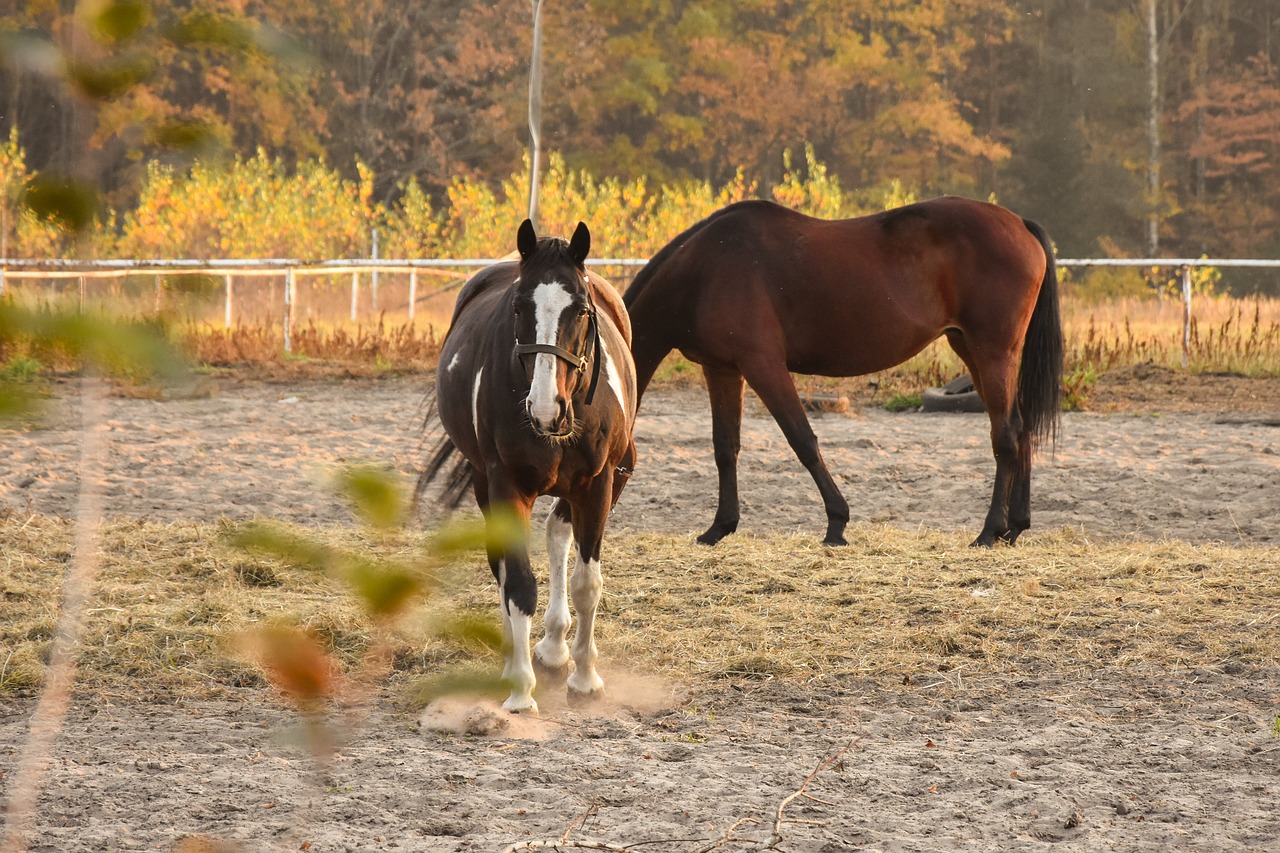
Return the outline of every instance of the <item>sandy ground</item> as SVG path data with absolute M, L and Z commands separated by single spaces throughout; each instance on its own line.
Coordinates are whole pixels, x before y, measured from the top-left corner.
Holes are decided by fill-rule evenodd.
M 423 720 L 383 706 L 362 722 L 323 772 L 297 750 L 289 715 L 258 691 L 238 703 L 180 701 L 165 706 L 84 701 L 76 706 L 59 748 L 30 848 L 44 851 L 179 849 L 194 836 L 237 840 L 244 849 L 491 851 L 534 839 L 596 840 L 643 850 L 759 850 L 779 828 L 781 850 L 1280 850 L 1280 739 L 1267 729 L 1280 701 L 1280 673 L 1102 671 L 1086 683 L 1046 676 L 973 683 L 943 677 L 924 684 L 852 683 L 843 686 L 745 683 L 709 688 L 644 685 L 593 713 L 548 706 L 540 720 L 487 717 L 470 707 Z M 219 381 L 210 397 L 164 401 L 112 399 L 107 512 L 156 519 L 273 516 L 309 524 L 345 523 L 349 512 L 322 485 L 335 463 L 372 461 L 411 475 L 421 458 L 421 384 L 407 380 L 266 384 Z M 1280 408 L 1269 408 L 1274 380 L 1260 404 L 1190 413 L 1154 402 L 1139 412 L 1067 415 L 1055 453 L 1036 462 L 1032 530 L 1068 526 L 1098 538 L 1143 537 L 1274 545 L 1280 530 Z M 903 414 L 857 409 L 814 419 L 824 453 L 853 508 L 854 521 L 976 532 L 986 507 L 993 467 L 982 416 Z M 692 536 L 706 527 L 714 509 L 715 481 L 705 397 L 688 389 L 651 394 L 637 429 L 641 464 L 614 517 L 612 535 L 639 528 Z M 40 430 L 0 431 L 0 512 L 71 513 L 79 438 L 70 384 Z M 744 531 L 823 531 L 818 495 L 770 419 L 749 402 L 741 458 Z M 30 702 L 0 700 L 0 789 L 5 789 L 26 726 Z M 804 785 L 825 758 L 845 750 Z

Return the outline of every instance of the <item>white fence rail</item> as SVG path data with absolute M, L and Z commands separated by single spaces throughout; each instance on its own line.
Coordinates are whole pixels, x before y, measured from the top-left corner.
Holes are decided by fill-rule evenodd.
M 200 259 L 134 260 L 0 259 L 0 296 L 22 280 L 79 279 L 80 306 L 84 306 L 89 279 L 154 275 L 157 313 L 160 308 L 161 283 L 164 276 L 195 275 L 224 278 L 224 326 L 231 328 L 234 298 L 234 276 L 282 277 L 285 283 L 282 304 L 283 348 L 291 351 L 291 332 L 297 308 L 297 279 L 304 276 L 351 275 L 351 321 L 358 320 L 358 301 L 362 275 L 368 274 L 373 310 L 378 311 L 378 273 L 408 274 L 408 318 L 413 321 L 417 302 L 461 285 L 464 275 L 499 261 L 492 258 L 468 259 L 385 259 L 305 261 L 294 259 Z M 1105 266 L 1177 269 L 1181 279 L 1183 308 L 1183 368 L 1188 364 L 1192 316 L 1191 269 L 1201 267 L 1280 269 L 1280 259 L 1252 259 L 1159 258 L 1153 259 L 1057 259 L 1059 267 L 1101 267 Z M 632 258 L 612 259 L 590 259 L 586 262 L 593 267 L 621 268 L 628 279 L 648 260 Z M 455 280 L 424 295 L 418 293 L 419 274 L 448 275 Z

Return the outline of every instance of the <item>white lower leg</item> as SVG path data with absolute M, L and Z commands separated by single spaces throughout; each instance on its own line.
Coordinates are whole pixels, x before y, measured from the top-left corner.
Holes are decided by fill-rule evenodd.
M 511 694 L 503 705 L 504 709 L 512 712 L 527 711 L 537 712 L 538 708 L 532 694 L 536 682 L 530 655 L 530 640 L 532 616 L 524 613 L 517 607 L 504 603 L 504 610 L 510 623 L 511 631 L 511 643 L 503 676 L 511 686 Z
M 578 619 L 572 652 L 576 670 L 568 678 L 568 687 L 573 693 L 590 694 L 602 689 L 604 683 L 596 671 L 595 666 L 598 654 L 594 639 L 594 621 L 602 589 L 602 575 L 599 560 L 592 560 L 584 562 L 580 554 L 571 580 L 573 603 Z
M 539 663 L 551 671 L 566 669 L 571 656 L 566 638 L 571 622 L 567 590 L 568 563 L 572 534 L 571 525 L 555 514 L 556 504 L 547 518 L 546 537 L 550 568 L 548 600 L 545 616 L 545 637 L 534 647 L 534 654 Z
M 505 559 L 499 562 L 499 573 L 498 594 L 500 615 L 502 626 L 502 648 L 504 665 L 501 677 L 504 681 L 510 678 L 511 672 L 512 626 L 505 599 L 504 589 L 506 577 Z

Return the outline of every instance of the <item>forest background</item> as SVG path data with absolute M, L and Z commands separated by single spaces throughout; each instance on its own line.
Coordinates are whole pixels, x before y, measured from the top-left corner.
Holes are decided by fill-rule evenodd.
M 543 149 L 552 152 L 542 195 L 550 230 L 595 217 L 596 255 L 645 257 L 703 214 L 736 197 L 767 196 L 821 215 L 852 215 L 946 192 L 996 200 L 1046 225 L 1064 256 L 1280 257 L 1280 8 L 1271 0 L 600 0 L 543 4 Z M 169 3 L 0 0 L 0 126 L 10 134 L 0 153 L 4 253 L 7 257 L 369 257 L 371 228 L 381 229 L 384 257 L 483 257 L 506 252 L 526 202 L 531 8 L 528 2 L 477 3 L 454 0 L 195 0 Z M 41 216 L 42 193 L 61 214 L 80 187 L 93 188 L 78 239 Z M 1226 270 L 1221 284 L 1238 293 L 1280 291 L 1273 275 Z

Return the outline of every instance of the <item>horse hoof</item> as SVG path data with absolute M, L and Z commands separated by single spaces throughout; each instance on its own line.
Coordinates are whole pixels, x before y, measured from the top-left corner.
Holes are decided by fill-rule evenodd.
M 567 662 L 556 667 L 545 663 L 535 654 L 533 660 L 534 671 L 538 682 L 545 685 L 560 685 L 565 683 L 571 672 L 571 665 Z
M 512 696 L 503 704 L 502 708 L 512 714 L 528 714 L 536 716 L 539 715 L 539 709 L 535 700 L 531 697 L 527 698 Z
M 822 543 L 824 546 L 837 547 L 847 546 L 848 542 L 842 534 L 828 534 L 824 539 Z
M 588 692 L 584 692 L 576 690 L 572 687 L 567 687 L 567 702 L 570 707 L 577 709 L 596 707 L 603 703 L 605 692 L 603 688 L 598 688 Z
M 736 531 L 736 525 L 732 526 L 724 525 L 717 523 L 708 528 L 704 533 L 697 537 L 696 543 L 709 546 L 714 546 L 726 536 Z
M 985 531 L 969 544 L 971 548 L 991 548 L 995 545 L 996 535 Z
M 1021 532 L 1010 529 L 997 533 L 985 531 L 976 539 L 972 542 L 970 547 L 979 547 L 992 548 L 999 544 L 1003 544 L 1012 547 Z

